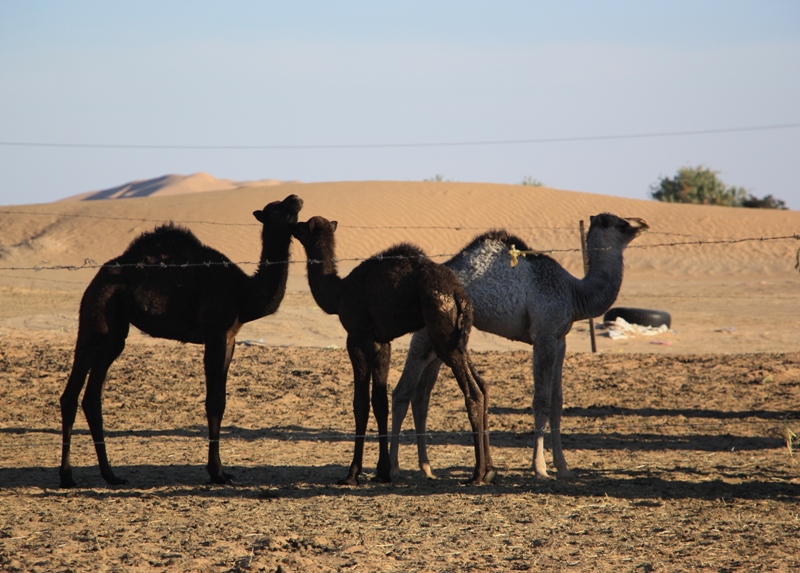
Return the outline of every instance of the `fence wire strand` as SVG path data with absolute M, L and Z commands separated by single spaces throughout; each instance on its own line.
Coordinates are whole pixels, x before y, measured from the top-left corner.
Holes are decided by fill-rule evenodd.
M 121 264 L 117 262 L 110 264 L 99 264 L 87 257 L 81 265 L 73 264 L 50 265 L 44 261 L 36 265 L 27 267 L 17 266 L 10 266 L 0 267 L 0 271 L 43 271 L 47 270 L 56 271 L 63 270 L 74 271 L 88 269 L 98 269 L 103 267 L 118 268 L 170 268 L 227 267 L 239 265 L 273 266 L 271 265 L 320 263 L 324 261 L 312 259 L 300 259 L 281 261 L 208 261 L 193 263 L 182 263 L 176 264 L 162 263 L 137 263 Z M 703 239 L 695 241 L 675 241 L 671 242 L 641 245 L 629 245 L 626 249 L 643 249 L 684 246 L 728 245 L 750 242 L 765 242 L 795 240 L 800 242 L 800 234 L 768 237 L 750 237 L 713 240 Z M 385 260 L 417 258 L 426 258 L 437 259 L 454 257 L 459 253 L 437 253 L 439 254 L 412 256 L 398 255 L 387 256 L 380 254 L 367 257 L 334 258 L 334 262 L 363 262 L 369 260 Z M 526 251 L 514 251 L 518 254 L 536 254 L 577 253 L 582 252 L 582 248 L 554 248 L 552 249 L 538 249 Z M 588 251 L 601 251 L 609 249 L 588 249 Z

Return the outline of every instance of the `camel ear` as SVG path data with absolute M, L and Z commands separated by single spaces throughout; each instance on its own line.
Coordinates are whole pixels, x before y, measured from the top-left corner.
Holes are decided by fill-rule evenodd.
M 332 231 L 336 231 L 338 224 L 338 222 L 334 220 L 330 222 L 332 229 Z
M 260 222 L 265 223 L 265 221 L 264 212 L 260 210 L 257 210 L 253 212 L 253 216 Z

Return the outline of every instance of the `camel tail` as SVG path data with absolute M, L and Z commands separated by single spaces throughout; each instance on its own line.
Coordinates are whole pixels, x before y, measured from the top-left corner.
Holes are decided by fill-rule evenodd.
M 456 322 L 458 341 L 458 351 L 466 354 L 469 337 L 473 324 L 472 305 L 470 300 L 463 294 L 460 293 L 455 296 L 456 310 Z

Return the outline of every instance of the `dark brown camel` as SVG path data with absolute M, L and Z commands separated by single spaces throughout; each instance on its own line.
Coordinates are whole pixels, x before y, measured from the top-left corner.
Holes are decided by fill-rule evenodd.
M 109 463 L 104 442 L 102 410 L 102 394 L 108 369 L 122 351 L 131 324 L 151 336 L 205 345 L 206 407 L 209 432 L 208 470 L 212 483 L 230 483 L 232 476 L 223 471 L 219 453 L 220 427 L 226 404 L 226 379 L 234 349 L 235 337 L 243 324 L 276 312 L 285 293 L 291 232 L 303 203 L 297 196 L 291 195 L 281 202 L 273 202 L 253 214 L 263 225 L 260 264 L 255 274 L 250 277 L 221 253 L 203 244 L 188 230 L 170 224 L 161 226 L 136 238 L 122 255 L 106 263 L 98 272 L 85 291 L 80 305 L 79 328 L 71 374 L 60 400 L 61 405 L 63 440 L 61 465 L 59 471 L 61 487 L 74 487 L 70 457 L 70 442 L 80 394 L 88 372 L 88 383 L 82 405 L 95 446 L 102 477 L 110 484 L 125 484 L 126 480 L 116 477 Z
M 472 304 L 452 271 L 429 260 L 418 247 L 405 243 L 397 245 L 361 263 L 346 278 L 339 277 L 336 264 L 334 234 L 338 223 L 314 216 L 309 221 L 295 225 L 294 235 L 306 249 L 309 286 L 317 304 L 328 314 L 337 314 L 347 333 L 347 346 L 354 373 L 354 394 L 353 405 L 356 429 L 354 456 L 347 477 L 338 482 L 343 485 L 357 485 L 362 468 L 365 433 L 367 429 L 371 402 L 378 425 L 380 451 L 376 480 L 391 482 L 388 446 L 388 406 L 387 383 L 392 339 L 427 327 L 436 356 L 451 368 L 464 395 L 474 439 L 476 463 L 474 474 L 468 483 L 492 482 L 495 474 L 489 451 L 487 429 L 487 399 L 485 385 L 470 361 L 467 344 L 472 322 Z

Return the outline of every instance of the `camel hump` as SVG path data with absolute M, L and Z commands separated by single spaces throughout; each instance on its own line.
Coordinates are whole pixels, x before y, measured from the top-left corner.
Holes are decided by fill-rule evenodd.
M 413 244 L 404 242 L 395 245 L 377 254 L 372 257 L 380 259 L 382 258 L 411 259 L 427 259 L 427 256 L 421 248 Z
M 525 241 L 518 236 L 510 233 L 504 229 L 492 229 L 477 236 L 460 251 L 457 257 L 471 251 L 482 244 L 489 242 L 501 243 L 510 249 L 512 246 L 520 250 L 531 250 Z
M 179 264 L 204 261 L 209 262 L 216 262 L 225 259 L 224 255 L 206 246 L 188 229 L 170 222 L 143 233 L 133 240 L 121 257 L 119 257 L 120 262 L 153 264 L 161 263 L 170 264 Z

